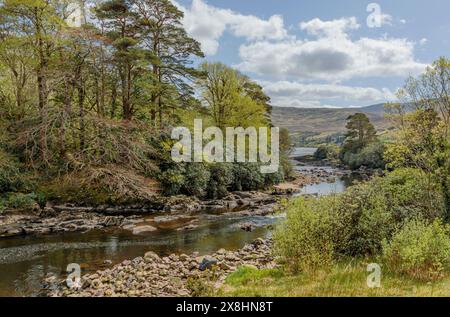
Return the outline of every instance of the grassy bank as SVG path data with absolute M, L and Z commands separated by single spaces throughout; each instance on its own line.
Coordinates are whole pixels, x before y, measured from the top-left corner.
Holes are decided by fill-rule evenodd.
M 219 296 L 268 297 L 307 297 L 322 296 L 326 297 L 341 296 L 362 296 L 366 297 L 381 296 L 425 297 L 432 296 L 450 296 L 450 275 L 436 282 L 425 282 L 403 275 L 382 271 L 380 288 L 368 288 L 367 283 L 367 278 L 370 273 L 366 271 L 368 261 L 354 261 L 345 263 L 341 262 L 329 269 L 306 273 L 290 274 L 280 269 L 257 270 L 253 268 L 243 267 L 228 276 L 224 285 L 218 292 Z

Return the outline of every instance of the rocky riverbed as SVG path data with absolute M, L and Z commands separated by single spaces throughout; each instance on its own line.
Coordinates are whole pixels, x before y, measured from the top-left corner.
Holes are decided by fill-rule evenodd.
M 219 200 L 201 200 L 194 197 L 178 196 L 164 198 L 160 208 L 155 208 L 155 204 L 149 206 L 144 204 L 129 206 L 106 206 L 92 207 L 76 206 L 72 204 L 60 205 L 49 205 L 43 210 L 37 209 L 33 212 L 24 213 L 20 211 L 7 213 L 0 217 L 0 237 L 23 235 L 44 234 L 79 231 L 86 231 L 111 227 L 119 227 L 137 234 L 157 230 L 157 226 L 167 223 L 176 222 L 180 220 L 190 220 L 181 230 L 195 228 L 195 215 L 202 212 L 225 213 L 229 212 L 253 215 L 266 215 L 273 212 L 274 206 L 277 200 L 277 196 L 271 193 L 259 192 L 234 192 Z M 146 218 L 158 214 L 149 222 Z
M 180 196 L 166 197 L 155 197 L 155 201 L 132 205 L 120 206 L 78 206 L 74 204 L 54 205 L 49 203 L 43 210 L 38 207 L 30 211 L 8 211 L 0 216 L 0 238 L 23 235 L 47 234 L 78 231 L 85 232 L 91 230 L 112 227 L 119 227 L 137 234 L 158 230 L 158 224 L 174 222 L 202 212 L 223 213 L 240 213 L 244 215 L 266 215 L 272 213 L 278 197 L 297 193 L 303 186 L 325 182 L 334 182 L 336 178 L 348 174 L 348 171 L 316 167 L 307 171 L 297 172 L 294 180 L 275 186 L 270 190 L 265 192 L 256 191 L 231 193 L 222 199 L 214 200 L 202 200 L 195 197 Z M 192 219 L 183 226 L 177 230 L 188 230 L 196 227 L 196 219 Z M 156 219 L 149 222 L 145 219 L 150 215 L 161 215 Z M 301 168 L 301 164 L 296 167 Z
M 196 253 L 188 255 L 184 254 L 172 254 L 166 257 L 160 257 L 155 253 L 151 251 L 140 257 L 130 260 L 126 260 L 108 269 L 82 276 L 79 284 L 71 288 L 66 285 L 66 281 L 56 281 L 53 276 L 48 276 L 46 280 L 49 290 L 47 295 L 57 297 L 125 297 L 192 296 L 192 283 L 213 283 L 213 287 L 218 288 L 224 281 L 227 275 L 234 271 L 240 266 L 252 266 L 260 269 L 277 267 L 271 252 L 272 240 L 260 238 L 236 251 L 229 251 L 221 249 L 210 255 L 200 256 Z

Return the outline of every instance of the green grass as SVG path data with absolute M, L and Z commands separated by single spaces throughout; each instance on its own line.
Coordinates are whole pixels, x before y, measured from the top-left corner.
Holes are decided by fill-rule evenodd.
M 280 269 L 269 269 L 259 270 L 255 268 L 243 267 L 228 276 L 225 283 L 216 295 L 222 296 L 263 297 L 301 297 L 322 296 L 326 297 L 341 296 L 362 296 L 366 297 L 381 296 L 405 296 L 409 297 L 450 296 L 450 275 L 441 280 L 427 283 L 412 279 L 406 276 L 382 272 L 380 288 L 369 288 L 366 281 L 369 274 L 366 270 L 367 262 L 361 261 L 356 261 L 351 263 L 340 263 L 326 271 L 306 272 L 295 274 L 291 274 Z

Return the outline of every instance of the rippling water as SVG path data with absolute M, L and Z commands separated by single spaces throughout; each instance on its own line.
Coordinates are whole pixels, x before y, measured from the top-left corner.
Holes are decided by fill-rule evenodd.
M 114 263 L 144 255 L 147 251 L 152 250 L 161 255 L 167 255 L 171 253 L 191 253 L 195 251 L 205 254 L 221 248 L 232 250 L 240 248 L 258 237 L 262 237 L 270 234 L 267 226 L 273 224 L 278 217 L 246 216 L 226 216 L 203 214 L 198 216 L 198 228 L 186 231 L 178 231 L 174 228 L 168 229 L 161 229 L 157 231 L 139 235 L 133 235 L 128 231 L 118 229 L 112 230 L 97 230 L 86 233 L 70 233 L 42 236 L 15 237 L 0 240 L 0 296 L 37 296 L 42 290 L 42 281 L 49 272 L 63 278 L 66 274 L 65 270 L 68 264 L 73 263 L 80 264 L 84 273 L 104 267 L 103 260 L 108 259 Z M 239 224 L 243 222 L 251 222 L 257 227 L 252 233 L 241 230 Z

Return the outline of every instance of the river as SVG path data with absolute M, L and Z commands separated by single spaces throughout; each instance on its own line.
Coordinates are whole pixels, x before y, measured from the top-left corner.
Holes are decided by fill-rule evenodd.
M 181 220 L 164 229 L 139 235 L 133 235 L 128 231 L 117 229 L 96 230 L 85 233 L 78 232 L 38 236 L 12 237 L 0 239 L 0 296 L 39 296 L 42 292 L 43 280 L 49 273 L 60 278 L 67 275 L 66 270 L 67 265 L 71 263 L 79 263 L 84 273 L 140 256 L 151 250 L 161 255 L 167 255 L 171 253 L 191 253 L 196 251 L 203 255 L 222 248 L 230 250 L 236 250 L 257 238 L 270 235 L 271 225 L 275 223 L 281 216 L 233 216 L 229 214 L 221 215 L 206 212 L 195 216 L 199 226 L 191 230 L 179 230 L 185 223 Z M 325 195 L 334 192 L 341 192 L 352 182 L 351 178 L 341 177 L 330 183 L 322 183 L 303 187 L 301 194 L 312 194 Z M 318 169 L 333 169 L 326 166 L 320 166 L 296 165 L 297 170 L 306 172 Z M 295 156 L 310 155 L 314 153 L 315 148 L 298 148 L 291 154 Z M 248 232 L 241 230 L 239 223 L 250 222 L 255 226 L 255 230 Z M 149 220 L 157 215 L 151 215 Z

